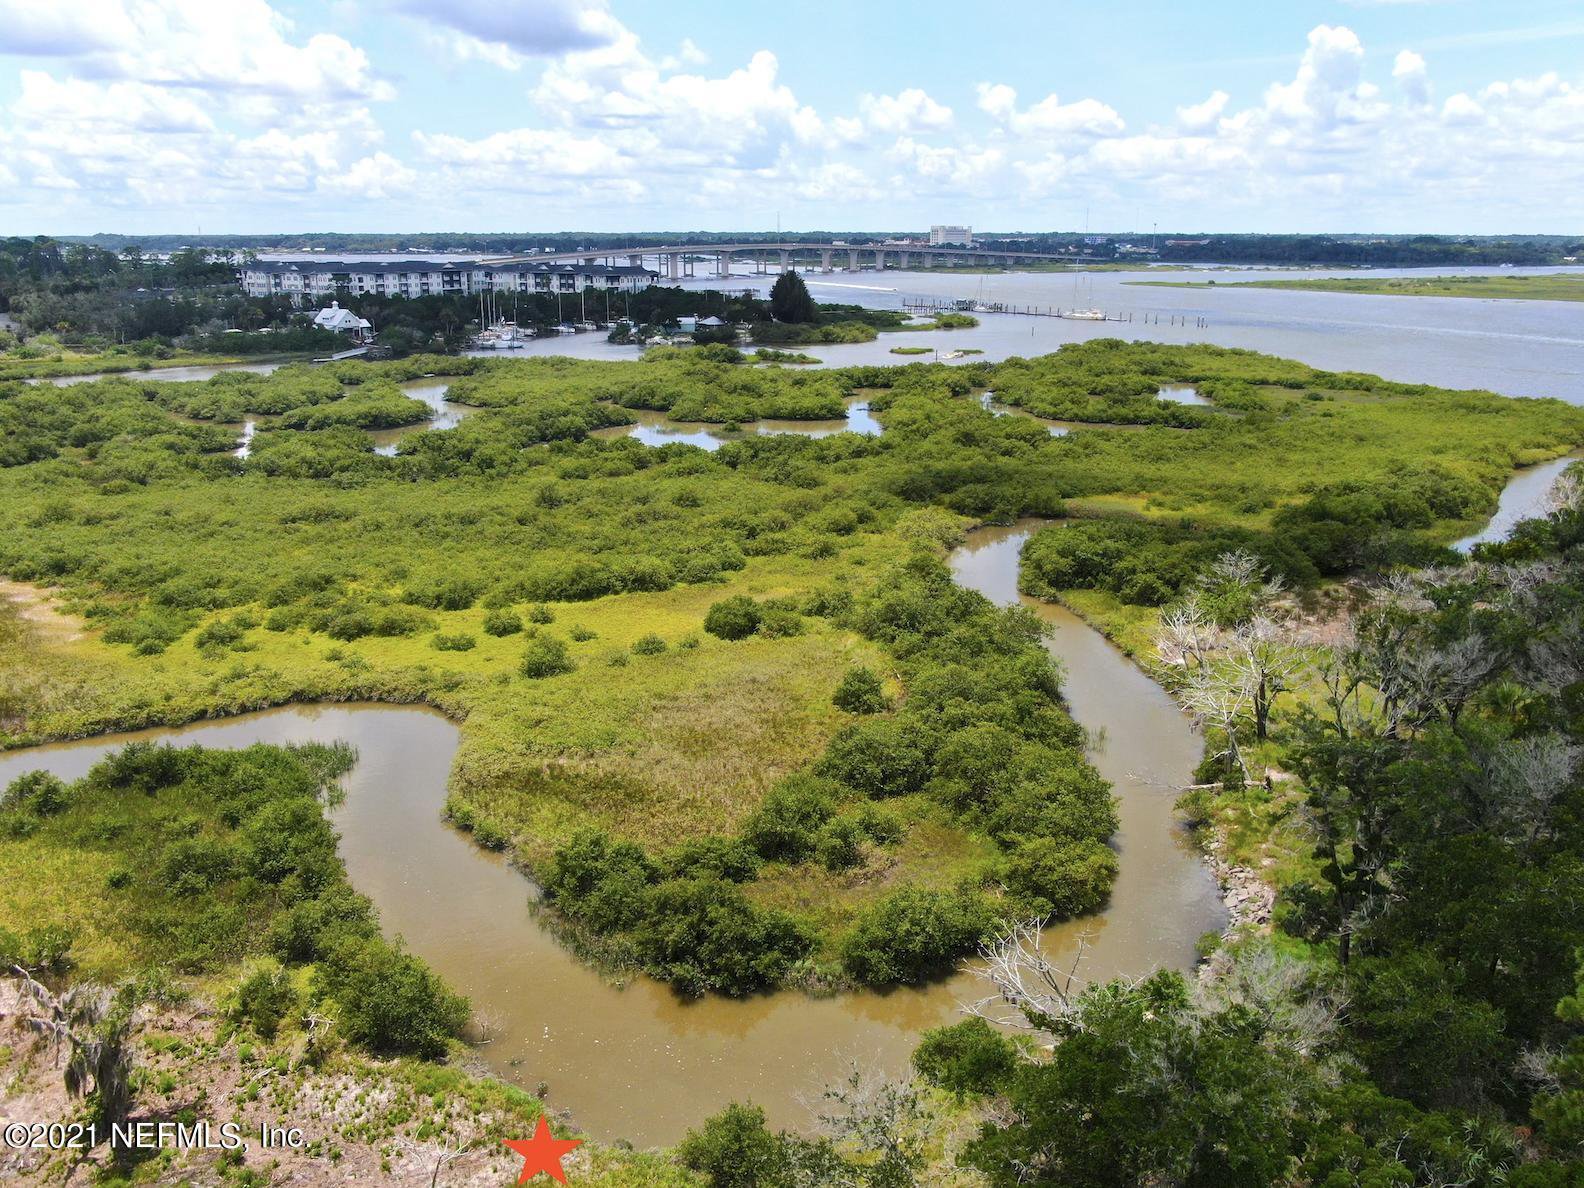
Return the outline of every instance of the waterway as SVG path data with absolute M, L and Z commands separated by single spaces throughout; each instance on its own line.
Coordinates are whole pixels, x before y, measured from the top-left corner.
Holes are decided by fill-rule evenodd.
M 1543 275 L 1580 271 L 1576 268 L 1465 268 L 1414 270 L 1148 269 L 1082 274 L 1083 299 L 1124 321 L 1086 322 L 1008 314 L 976 314 L 982 325 L 972 330 L 887 332 L 871 343 L 800 347 L 825 366 L 892 365 L 935 358 L 953 349 L 974 348 L 984 352 L 952 361 L 960 364 L 1050 353 L 1065 344 L 1101 337 L 1172 343 L 1208 342 L 1293 358 L 1322 369 L 1362 371 L 1405 382 L 1488 390 L 1511 396 L 1553 396 L 1584 405 L 1584 313 L 1577 302 L 1393 296 L 1237 287 L 1241 280 L 1448 275 Z M 806 275 L 815 299 L 898 310 L 906 299 L 963 299 L 1042 308 L 1073 305 L 1075 274 L 1008 271 L 979 275 L 891 271 Z M 601 332 L 535 338 L 515 352 L 486 352 L 490 357 L 564 356 L 631 361 L 638 350 L 609 344 Z M 766 292 L 774 277 L 749 272 L 726 279 L 700 277 L 682 282 L 685 287 Z M 169 380 L 201 380 L 228 368 L 179 367 L 126 374 Z M 93 374 L 36 381 L 65 385 L 104 377 Z M 1139 284 L 1149 280 L 1196 282 L 1190 289 Z M 892 347 L 925 347 L 929 355 L 897 356 Z M 241 369 L 267 373 L 278 364 L 246 364 Z
M 589 1134 L 643 1145 L 669 1143 L 731 1100 L 752 1099 L 765 1107 L 774 1125 L 807 1128 L 810 1103 L 855 1060 L 900 1076 L 921 1030 L 960 1018 L 960 1005 L 985 995 L 986 985 L 970 969 L 925 988 L 813 998 L 792 991 L 740 1000 L 682 1000 L 666 987 L 642 976 L 618 989 L 567 953 L 536 921 L 529 906 L 537 891 L 522 875 L 445 824 L 441 815 L 458 729 L 435 712 L 409 707 L 338 705 L 293 707 L 192 726 L 67 743 L 0 755 L 0 787 L 27 769 L 45 767 L 68 779 L 80 776 L 102 755 L 136 738 L 218 746 L 342 739 L 356 746 L 360 757 L 334 815 L 350 880 L 378 906 L 384 928 L 432 964 L 494 1027 L 494 1038 L 479 1053 L 500 1075 L 531 1089 L 544 1080 L 552 1106 L 566 1107 Z M 1056 957 L 1069 957 L 1083 932 L 1091 937 L 1086 972 L 1096 978 L 1193 965 L 1195 939 L 1226 920 L 1213 880 L 1173 817 L 1171 786 L 1187 782 L 1201 747 L 1187 720 L 1165 693 L 1100 636 L 1059 607 L 1030 603 L 1053 630 L 1048 646 L 1065 670 L 1064 687 L 1074 716 L 1095 738 L 1092 760 L 1118 790 L 1120 874 L 1110 906 L 1097 916 L 1050 928 L 1046 943 Z M 1017 555 L 1034 524 L 976 530 L 950 560 L 958 580 L 1004 605 L 1016 601 Z
M 1519 470 L 1509 480 L 1499 497 L 1498 506 L 1490 521 L 1478 532 L 1454 543 L 1452 547 L 1461 552 L 1469 552 L 1475 544 L 1504 540 L 1520 520 L 1544 516 L 1549 512 L 1552 491 L 1563 472 L 1575 463 L 1584 461 L 1584 449 L 1565 456 Z
M 477 409 L 471 406 L 446 401 L 445 397 L 450 384 L 439 379 L 427 378 L 402 383 L 398 386 L 409 396 L 423 401 L 431 407 L 433 415 L 430 420 L 415 425 L 368 431 L 375 444 L 375 453 L 390 456 L 396 455 L 398 442 L 406 435 L 420 430 L 444 430 L 453 428 Z
M 1418 270 L 1147 269 L 1083 274 L 1083 301 L 1132 321 L 1087 322 L 1007 314 L 980 314 L 976 330 L 887 332 L 871 343 L 798 347 L 830 366 L 906 363 L 970 346 L 984 352 L 955 361 L 960 364 L 1050 353 L 1067 343 L 1103 337 L 1172 343 L 1207 342 L 1293 358 L 1322 369 L 1362 371 L 1405 382 L 1489 390 L 1511 396 L 1553 396 L 1584 405 L 1584 311 L 1574 302 L 1387 296 L 1236 287 L 1237 280 L 1418 275 L 1538 275 L 1579 270 L 1470 268 Z M 806 275 L 815 299 L 898 310 L 905 299 L 964 299 L 1040 308 L 1073 305 L 1074 274 L 1016 272 L 984 275 L 891 271 Z M 605 343 L 603 334 L 591 333 L 531 341 L 518 355 L 559 354 L 588 358 L 633 359 L 637 351 Z M 765 291 L 775 277 L 741 273 L 726 280 L 702 277 L 684 283 L 685 287 Z M 913 358 L 890 354 L 892 347 L 920 346 L 933 352 Z M 1193 288 L 1154 287 L 1133 281 L 1196 281 Z
M 240 371 L 258 374 L 269 374 L 285 364 L 271 363 L 267 364 L 232 364 L 201 366 L 184 366 L 66 376 L 48 377 L 26 381 L 30 383 L 47 384 L 64 387 L 109 378 L 143 379 L 170 382 L 191 382 L 207 380 L 224 371 Z
M 844 418 L 824 420 L 792 420 L 770 419 L 747 423 L 735 432 L 715 424 L 671 421 L 663 412 L 648 410 L 627 410 L 637 419 L 631 424 L 595 430 L 588 436 L 604 439 L 634 438 L 646 445 L 689 444 L 714 452 L 727 442 L 755 435 L 797 435 L 820 439 L 843 431 L 878 437 L 884 429 L 864 399 L 848 400 Z

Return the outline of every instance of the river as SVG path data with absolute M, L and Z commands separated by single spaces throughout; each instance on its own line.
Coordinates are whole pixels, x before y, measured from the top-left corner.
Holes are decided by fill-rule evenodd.
M 413 707 L 340 705 L 293 707 L 190 726 L 60 744 L 0 755 L 0 786 L 38 766 L 75 779 L 104 754 L 137 737 L 218 746 L 342 739 L 356 745 L 360 757 L 334 815 L 352 884 L 375 901 L 387 934 L 400 936 L 446 978 L 496 1030 L 480 1055 L 502 1076 L 532 1090 L 543 1079 L 553 1106 L 570 1108 L 577 1124 L 598 1138 L 667 1144 L 731 1100 L 756 1100 L 777 1126 L 807 1127 L 809 1103 L 855 1059 L 900 1076 L 921 1030 L 960 1018 L 959 1004 L 983 996 L 986 985 L 969 970 L 925 988 L 813 998 L 797 992 L 688 1002 L 648 977 L 614 988 L 560 947 L 530 913 L 535 889 L 521 874 L 444 823 L 441 815 L 458 729 L 439 714 Z M 1097 916 L 1050 928 L 1046 941 L 1056 955 L 1070 955 L 1081 932 L 1092 936 L 1086 971 L 1094 978 L 1192 966 L 1197 937 L 1224 924 L 1225 913 L 1213 880 L 1173 817 L 1171 785 L 1187 783 L 1200 751 L 1199 739 L 1169 697 L 1099 635 L 1060 608 L 1025 599 L 1053 629 L 1048 646 L 1065 669 L 1064 686 L 1073 714 L 1098 740 L 1092 759 L 1118 791 L 1120 873 L 1110 906 Z M 1033 525 L 978 529 L 950 558 L 957 579 L 1003 605 L 1016 601 L 1017 554 Z
M 805 274 L 815 299 L 897 310 L 906 299 L 979 300 L 1023 307 L 1094 305 L 1129 322 L 1087 322 L 1009 314 L 979 314 L 978 328 L 952 331 L 906 331 L 883 334 L 873 343 L 801 347 L 828 367 L 930 361 L 952 349 L 973 348 L 983 352 L 954 361 L 966 363 L 1049 353 L 1067 343 L 1105 337 L 1174 343 L 1208 342 L 1293 358 L 1322 369 L 1362 371 L 1405 382 L 1482 389 L 1513 396 L 1553 396 L 1584 405 L 1584 309 L 1576 302 L 1375 295 L 1237 287 L 1240 280 L 1392 277 L 1408 275 L 1515 276 L 1578 272 L 1577 268 L 1310 269 L 1306 270 L 1208 268 L 1170 271 L 1141 269 L 1080 274 L 1011 271 L 982 274 L 902 271 Z M 601 332 L 534 338 L 518 351 L 482 353 L 499 358 L 553 355 L 616 360 L 637 359 L 638 349 L 608 344 Z M 767 291 L 774 277 L 753 273 L 683 281 L 688 288 Z M 184 367 L 125 373 L 168 380 L 200 380 L 226 368 Z M 1139 285 L 1146 280 L 1194 281 L 1192 289 Z M 37 381 L 65 385 L 104 377 L 92 374 Z M 923 347 L 929 355 L 894 355 L 894 347 Z M 278 365 L 248 364 L 241 368 L 265 373 Z
M 1236 287 L 1237 280 L 1489 274 L 1507 276 L 1579 271 L 1575 269 L 1504 269 L 1469 267 L 1414 270 L 1147 269 L 1082 274 L 1003 272 L 982 275 L 901 271 L 805 275 L 815 300 L 898 310 L 905 299 L 966 299 L 1040 308 L 1091 304 L 1132 322 L 1087 322 L 1006 314 L 980 314 L 976 330 L 887 332 L 871 343 L 798 347 L 830 366 L 925 362 L 952 349 L 975 348 L 984 352 L 956 362 L 992 361 L 1050 353 L 1067 343 L 1107 337 L 1174 343 L 1207 342 L 1293 358 L 1322 369 L 1362 371 L 1405 382 L 1483 389 L 1514 396 L 1553 396 L 1584 405 L 1584 309 L 1576 302 L 1366 295 Z M 601 333 L 535 339 L 515 355 L 558 354 L 607 359 L 636 359 L 635 348 L 610 346 Z M 702 277 L 684 286 L 765 292 L 775 277 L 740 273 L 726 281 Z M 1193 288 L 1143 286 L 1142 280 L 1195 281 Z M 891 347 L 925 347 L 933 353 L 911 357 L 891 354 Z

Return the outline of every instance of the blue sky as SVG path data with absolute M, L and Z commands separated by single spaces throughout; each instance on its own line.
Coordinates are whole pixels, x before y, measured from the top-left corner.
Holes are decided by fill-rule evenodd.
M 962 3 L 805 0 L 798 4 L 538 0 L 91 0 L 0 0 L 0 232 L 660 229 L 904 229 L 957 220 L 988 230 L 1057 228 L 1294 231 L 1578 232 L 1584 165 L 1584 2 L 1460 0 Z

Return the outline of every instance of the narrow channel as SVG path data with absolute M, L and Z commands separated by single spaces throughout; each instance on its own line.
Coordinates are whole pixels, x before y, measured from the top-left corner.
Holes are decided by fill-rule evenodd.
M 459 731 L 446 718 L 425 709 L 377 705 L 296 706 L 209 723 L 60 744 L 0 755 L 0 785 L 35 767 L 76 779 L 104 754 L 137 738 L 222 747 L 342 739 L 357 747 L 360 758 L 334 816 L 352 883 L 377 904 L 384 928 L 436 967 L 494 1029 L 479 1055 L 500 1075 L 531 1090 L 545 1081 L 551 1107 L 569 1109 L 577 1125 L 596 1137 L 646 1145 L 670 1143 L 731 1100 L 753 1099 L 779 1127 L 807 1128 L 810 1103 L 855 1060 L 900 1076 L 921 1030 L 958 1019 L 961 1004 L 983 996 L 985 985 L 969 970 L 926 988 L 814 998 L 793 991 L 739 1000 L 685 1001 L 649 978 L 615 988 L 560 947 L 531 915 L 534 887 L 521 874 L 444 823 L 440 814 Z M 1065 669 L 1064 685 L 1073 714 L 1098 740 L 1092 758 L 1119 792 L 1121 874 L 1106 912 L 1047 931 L 1052 953 L 1070 955 L 1081 933 L 1091 936 L 1087 973 L 1096 978 L 1193 965 L 1195 940 L 1225 919 L 1213 880 L 1173 818 L 1171 785 L 1186 782 L 1199 754 L 1199 740 L 1166 694 L 1100 636 L 1061 608 L 1026 600 L 1053 629 L 1049 647 Z M 1017 555 L 1033 524 L 977 530 L 951 558 L 957 579 L 1003 605 L 1016 601 Z

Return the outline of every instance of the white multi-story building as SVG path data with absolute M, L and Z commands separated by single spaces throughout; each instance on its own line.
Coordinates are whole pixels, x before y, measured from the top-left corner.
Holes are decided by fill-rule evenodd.
M 944 225 L 932 225 L 930 229 L 929 246 L 954 246 L 973 247 L 973 238 L 970 226 Z
M 635 292 L 657 281 L 659 273 L 635 265 L 622 266 L 583 262 L 572 264 L 532 263 L 491 264 L 466 260 L 438 262 L 408 259 L 392 261 L 283 260 L 250 262 L 241 269 L 240 282 L 250 297 L 289 296 L 296 304 L 341 293 L 410 298 L 433 295 L 471 295 L 483 292 L 574 293 L 587 287 Z

